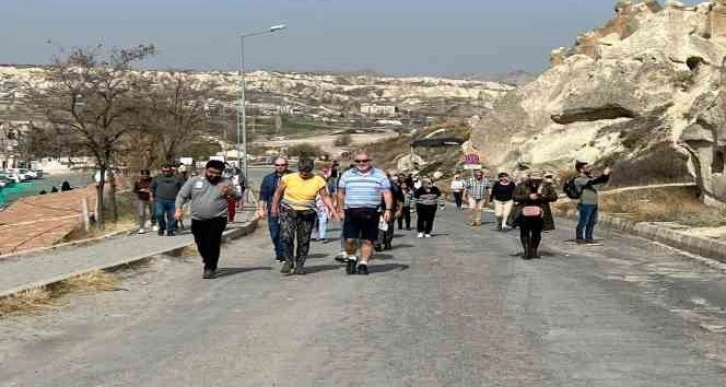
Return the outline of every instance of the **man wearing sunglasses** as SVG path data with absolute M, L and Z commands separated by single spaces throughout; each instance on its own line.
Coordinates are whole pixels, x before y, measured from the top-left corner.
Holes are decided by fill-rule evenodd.
M 368 262 L 374 250 L 374 244 L 378 237 L 379 214 L 378 209 L 381 203 L 381 196 L 384 200 L 385 206 L 383 213 L 383 220 L 388 223 L 392 218 L 393 200 L 390 181 L 385 173 L 379 169 L 372 167 L 369 154 L 363 150 L 354 154 L 355 168 L 346 171 L 341 177 L 338 188 L 338 208 L 344 218 L 343 230 L 347 257 L 346 273 L 368 275 Z M 358 240 L 362 241 L 359 258 L 355 256 Z
M 268 224 L 269 232 L 274 248 L 276 260 L 283 262 L 285 261 L 281 242 L 280 225 L 280 220 L 278 215 L 273 215 L 271 208 L 274 194 L 279 186 L 282 177 L 290 173 L 288 169 L 288 161 L 283 157 L 277 157 L 274 161 L 274 171 L 264 177 L 261 183 L 257 211 L 257 215 L 260 220 L 267 220 Z

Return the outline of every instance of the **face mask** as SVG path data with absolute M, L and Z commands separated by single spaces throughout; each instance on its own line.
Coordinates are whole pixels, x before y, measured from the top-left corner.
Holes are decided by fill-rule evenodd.
M 221 180 L 221 176 L 214 176 L 206 175 L 206 179 L 211 183 L 217 183 Z

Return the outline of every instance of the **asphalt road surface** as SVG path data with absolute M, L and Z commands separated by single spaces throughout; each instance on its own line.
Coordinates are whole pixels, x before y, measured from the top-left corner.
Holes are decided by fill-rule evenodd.
M 438 218 L 433 239 L 416 239 L 413 232 L 400 232 L 392 251 L 379 254 L 371 264 L 369 276 L 348 276 L 333 259 L 339 245 L 314 243 L 307 276 L 282 276 L 273 260 L 264 228 L 228 246 L 223 253 L 221 277 L 211 281 L 201 280 L 201 263 L 196 259 L 160 259 L 143 269 L 125 273 L 121 291 L 71 296 L 67 305 L 41 311 L 38 315 L 0 319 L 0 386 L 659 386 L 726 386 L 726 274 L 721 270 L 640 239 L 618 236 L 601 229 L 604 247 L 577 247 L 571 241 L 570 225 L 559 221 L 560 230 L 545 236 L 542 260 L 525 261 L 517 257 L 517 233 L 497 233 L 489 223 L 475 230 L 465 225 L 463 216 L 448 209 Z

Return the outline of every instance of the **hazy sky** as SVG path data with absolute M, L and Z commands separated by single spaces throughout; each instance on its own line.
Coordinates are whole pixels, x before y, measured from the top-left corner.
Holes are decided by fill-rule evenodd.
M 245 50 L 248 67 L 285 70 L 374 70 L 394 75 L 417 74 L 501 73 L 519 69 L 537 73 L 545 68 L 551 48 L 571 45 L 577 34 L 601 25 L 613 15 L 613 0 L 235 0 L 0 0 L 0 63 L 45 63 L 57 49 L 45 42 L 49 39 L 65 47 L 95 45 L 122 46 L 153 42 L 161 52 L 144 66 L 161 68 L 236 69 L 239 49 L 238 34 L 267 28 L 272 24 L 285 23 L 289 28 L 282 33 L 249 39 Z

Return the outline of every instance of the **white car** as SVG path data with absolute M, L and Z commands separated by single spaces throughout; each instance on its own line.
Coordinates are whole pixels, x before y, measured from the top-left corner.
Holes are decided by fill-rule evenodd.
M 10 171 L 21 180 L 19 181 L 27 181 L 32 179 L 32 176 L 25 171 L 24 170 L 14 169 L 14 170 Z
M 36 179 L 39 177 L 37 172 L 36 172 L 32 170 L 21 169 L 20 172 L 21 174 L 26 175 L 30 177 L 30 179 Z

